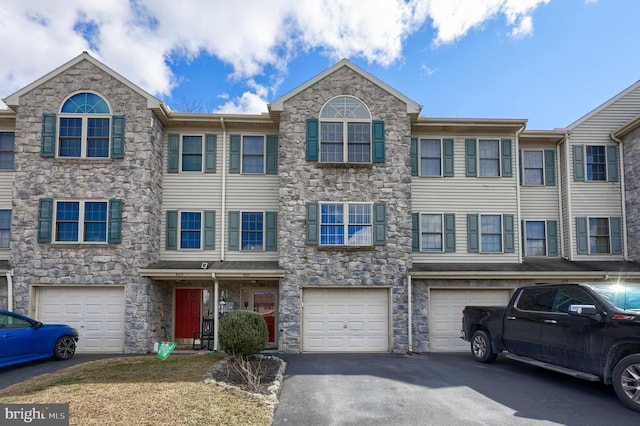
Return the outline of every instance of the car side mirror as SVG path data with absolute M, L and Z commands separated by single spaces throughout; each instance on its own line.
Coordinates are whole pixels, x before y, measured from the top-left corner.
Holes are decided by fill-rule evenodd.
M 35 328 L 39 328 L 43 327 L 44 324 L 41 322 L 40 321 L 36 321 L 34 325 L 35 325 Z
M 571 314 L 578 315 L 585 315 L 587 316 L 592 315 L 596 315 L 597 313 L 597 309 L 595 305 L 570 305 L 569 307 L 569 311 L 567 311 Z

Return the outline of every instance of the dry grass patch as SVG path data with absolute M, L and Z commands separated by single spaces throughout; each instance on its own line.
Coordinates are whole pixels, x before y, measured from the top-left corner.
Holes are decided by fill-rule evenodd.
M 263 401 L 233 390 L 226 390 L 219 386 L 204 384 L 203 377 L 223 355 L 219 354 L 198 354 L 194 355 L 173 355 L 163 362 L 154 356 L 139 356 L 95 361 L 74 366 L 0 390 L 0 403 L 70 403 L 70 425 L 250 425 L 271 425 L 274 413 Z

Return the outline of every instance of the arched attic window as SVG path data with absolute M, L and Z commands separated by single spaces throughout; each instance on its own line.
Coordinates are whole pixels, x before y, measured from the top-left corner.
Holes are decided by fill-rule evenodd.
M 320 115 L 320 162 L 339 163 L 345 162 L 354 163 L 371 163 L 372 147 L 371 128 L 372 124 L 371 115 L 366 105 L 358 99 L 348 96 L 340 96 L 329 101 L 322 109 Z
M 41 155 L 45 157 L 82 158 L 124 158 L 124 142 L 125 120 L 124 116 L 114 116 L 107 102 L 100 96 L 94 93 L 86 92 L 80 92 L 69 97 L 62 105 L 58 114 L 43 114 L 42 146 Z

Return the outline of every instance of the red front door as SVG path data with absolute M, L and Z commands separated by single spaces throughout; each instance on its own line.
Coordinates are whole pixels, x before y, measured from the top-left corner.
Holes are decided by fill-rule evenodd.
M 176 289 L 175 338 L 193 338 L 194 332 L 200 330 L 200 325 L 201 289 Z

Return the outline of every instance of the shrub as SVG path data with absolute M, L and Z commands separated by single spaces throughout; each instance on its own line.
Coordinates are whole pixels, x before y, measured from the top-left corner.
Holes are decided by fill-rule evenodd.
M 266 323 L 263 317 L 256 312 L 239 310 L 231 312 L 225 315 L 220 322 L 219 333 L 220 343 L 223 349 L 227 354 L 249 356 L 259 353 L 265 348 L 268 338 L 268 331 Z

